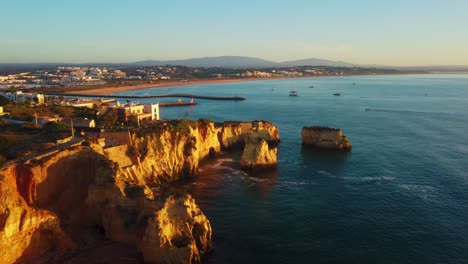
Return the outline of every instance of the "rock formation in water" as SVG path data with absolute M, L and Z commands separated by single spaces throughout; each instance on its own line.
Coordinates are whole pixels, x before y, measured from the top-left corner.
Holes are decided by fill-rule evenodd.
M 345 137 L 340 129 L 326 127 L 316 126 L 310 127 L 303 127 L 302 132 L 302 144 L 311 146 L 323 149 L 340 150 L 351 150 L 351 145 L 346 136 Z
M 241 159 L 240 163 L 241 169 L 246 170 L 255 170 L 260 169 L 271 168 L 276 167 L 277 163 L 277 150 L 276 146 L 270 148 L 267 142 L 263 138 L 250 137 L 246 142 Z
M 269 122 L 227 122 L 220 124 L 202 120 L 198 122 L 183 120 L 152 128 L 143 128 L 130 133 L 128 144 L 104 148 L 96 144 L 88 146 L 77 146 L 60 152 L 42 156 L 35 159 L 0 170 L 0 247 L 2 251 L 0 263 L 28 262 L 39 260 L 60 262 L 60 257 L 80 248 L 92 246 L 101 238 L 136 246 L 146 261 L 162 263 L 199 263 L 204 252 L 211 248 L 211 225 L 192 197 L 184 194 L 167 194 L 161 184 L 196 175 L 200 160 L 226 149 L 245 144 L 246 138 L 253 137 L 272 144 L 279 143 L 278 129 Z

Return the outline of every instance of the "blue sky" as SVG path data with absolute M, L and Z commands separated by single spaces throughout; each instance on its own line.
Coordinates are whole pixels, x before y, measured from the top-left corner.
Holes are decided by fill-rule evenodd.
M 257 57 L 277 61 L 300 59 L 311 57 L 367 64 L 408 65 L 468 65 L 468 0 L 405 0 L 382 1 L 374 0 L 329 0 L 325 1 L 301 0 L 276 1 L 250 0 L 227 1 L 199 0 L 145 1 L 99 0 L 89 1 L 23 0 L 5 1 L 0 3 L 0 21 L 3 31 L 0 38 L 0 62 L 125 62 L 149 59 L 177 59 L 208 56 L 237 55 Z

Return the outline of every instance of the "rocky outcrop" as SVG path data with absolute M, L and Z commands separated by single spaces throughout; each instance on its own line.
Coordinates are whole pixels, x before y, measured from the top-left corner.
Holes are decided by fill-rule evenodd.
M 266 121 L 240 122 L 231 121 L 227 121 L 222 124 L 222 129 L 219 138 L 222 148 L 227 149 L 239 147 L 242 148 L 245 144 L 247 138 L 259 138 L 264 140 L 270 144 L 278 144 L 280 140 L 278 128 L 270 122 Z
M 166 195 L 161 184 L 197 174 L 199 162 L 204 158 L 220 152 L 222 148 L 229 148 L 246 142 L 246 138 L 253 138 L 265 145 L 267 141 L 275 145 L 279 140 L 278 129 L 270 123 L 262 121 L 257 122 L 216 124 L 207 120 L 195 121 L 182 120 L 151 128 L 141 129 L 131 132 L 131 144 L 104 149 L 98 144 L 75 147 L 19 165 L 13 165 L 0 171 L 0 231 L 1 263 L 28 262 L 37 262 L 39 256 L 46 261 L 60 262 L 61 253 L 92 246 L 100 239 L 109 239 L 138 247 L 146 260 L 161 263 L 193 263 L 200 262 L 202 254 L 211 248 L 211 225 L 191 196 L 181 195 Z M 276 152 L 269 151 L 270 156 L 266 159 L 264 147 L 260 147 L 263 157 L 252 158 L 253 162 L 268 163 Z M 236 139 L 232 141 L 223 133 L 228 133 Z M 233 133 L 234 127 L 241 127 L 240 131 Z
M 351 150 L 351 145 L 346 136 L 345 137 L 340 129 L 325 127 L 315 126 L 310 127 L 303 127 L 302 132 L 302 144 L 311 146 L 323 149 L 340 150 Z
M 254 137 L 248 139 L 244 148 L 240 163 L 241 169 L 246 170 L 253 170 L 276 167 L 277 163 L 277 146 L 270 148 L 268 144 L 264 139 Z
M 156 213 L 154 217 L 150 218 L 145 232 L 140 244 L 139 248 L 143 255 L 145 262 L 164 263 L 201 263 L 201 254 L 211 249 L 211 239 L 212 233 L 211 226 L 208 220 L 199 208 L 195 203 L 194 199 L 188 196 L 172 196 L 167 199 L 163 208 Z

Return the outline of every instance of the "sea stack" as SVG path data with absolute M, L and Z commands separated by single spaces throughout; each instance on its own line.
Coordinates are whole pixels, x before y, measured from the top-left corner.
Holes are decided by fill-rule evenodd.
M 303 127 L 302 132 L 302 144 L 304 145 L 311 146 L 322 149 L 339 150 L 351 150 L 351 145 L 346 136 L 344 136 L 341 129 L 327 127 L 315 126 L 310 127 Z
M 276 167 L 277 163 L 277 147 L 270 147 L 264 139 L 256 137 L 249 137 L 246 141 L 240 163 L 241 169 L 250 171 L 251 170 L 265 169 L 272 168 Z

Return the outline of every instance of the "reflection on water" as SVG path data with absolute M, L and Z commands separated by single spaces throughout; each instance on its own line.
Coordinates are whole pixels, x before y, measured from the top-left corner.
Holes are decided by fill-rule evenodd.
M 301 151 L 302 162 L 305 166 L 312 167 L 319 171 L 326 171 L 330 173 L 337 174 L 341 174 L 345 167 L 346 160 L 352 156 L 352 152 L 342 151 L 324 150 L 312 147 L 306 146 L 302 146 Z

